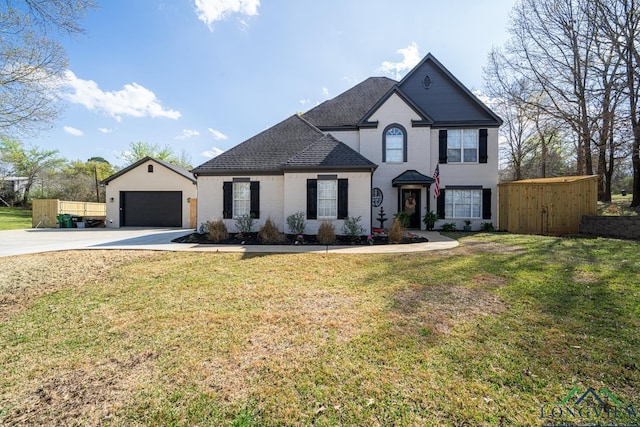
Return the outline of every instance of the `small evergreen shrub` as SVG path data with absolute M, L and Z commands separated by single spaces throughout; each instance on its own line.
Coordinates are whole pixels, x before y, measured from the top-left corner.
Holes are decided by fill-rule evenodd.
M 343 235 L 348 236 L 351 241 L 355 241 L 361 236 L 365 234 L 365 230 L 360 224 L 362 217 L 358 216 L 359 217 L 348 217 L 344 219 L 342 230 Z
M 300 211 L 288 216 L 286 220 L 291 234 L 300 235 L 304 235 L 305 230 L 306 226 L 305 217 L 305 213 L 301 211 Z
M 391 226 L 388 232 L 388 238 L 389 242 L 394 243 L 400 243 L 405 233 L 405 229 L 402 222 L 399 218 L 395 218 L 392 222 Z
M 448 231 L 448 232 L 457 230 L 456 224 L 453 222 L 449 223 L 444 223 L 441 228 L 442 231 Z
M 495 231 L 495 229 L 492 222 L 482 222 L 481 226 L 481 230 L 487 232 L 491 231 Z
M 216 243 L 225 240 L 229 237 L 226 226 L 222 220 L 218 219 L 219 220 L 210 220 L 205 223 L 203 228 L 206 229 L 207 239 Z
M 283 242 L 285 238 L 283 234 L 279 231 L 277 227 L 269 217 L 260 229 L 258 233 L 258 238 L 261 242 L 266 243 L 279 243 Z
M 317 239 L 320 244 L 326 245 L 333 244 L 336 240 L 335 228 L 333 223 L 327 221 L 323 221 L 320 225 L 317 236 Z
M 244 215 L 238 216 L 235 220 L 235 224 L 240 233 L 247 235 L 253 231 L 255 220 L 251 215 Z

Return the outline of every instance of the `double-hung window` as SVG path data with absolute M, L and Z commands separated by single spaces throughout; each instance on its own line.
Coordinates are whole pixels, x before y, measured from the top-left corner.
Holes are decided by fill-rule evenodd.
M 445 196 L 445 214 L 446 218 L 481 218 L 482 214 L 482 189 L 447 189 Z
M 337 216 L 337 180 L 317 180 L 317 214 L 319 219 L 335 219 Z
M 447 131 L 447 162 L 452 163 L 474 163 L 478 162 L 478 142 L 479 140 L 478 129 L 451 129 Z
M 251 199 L 250 182 L 233 182 L 233 217 L 235 218 L 246 215 L 250 215 L 251 209 Z

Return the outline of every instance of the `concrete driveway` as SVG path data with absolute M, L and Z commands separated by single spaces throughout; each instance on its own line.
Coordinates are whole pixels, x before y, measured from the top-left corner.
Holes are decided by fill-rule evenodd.
M 193 229 L 159 228 L 154 229 L 144 228 L 124 228 L 118 229 L 96 228 L 88 229 L 35 229 L 0 231 L 0 256 L 8 256 L 52 251 L 86 249 L 149 249 L 156 250 L 170 245 L 172 239 L 191 233 Z
M 429 242 L 399 245 L 349 246 L 330 246 L 302 245 L 298 246 L 288 245 L 223 245 L 170 243 L 175 238 L 192 233 L 193 229 L 131 228 L 112 229 L 98 228 L 96 229 L 35 229 L 0 231 L 0 257 L 53 251 L 91 249 L 125 249 L 148 250 L 219 252 L 267 253 L 405 253 L 449 249 L 458 246 L 458 242 L 433 231 L 411 231 L 428 238 Z

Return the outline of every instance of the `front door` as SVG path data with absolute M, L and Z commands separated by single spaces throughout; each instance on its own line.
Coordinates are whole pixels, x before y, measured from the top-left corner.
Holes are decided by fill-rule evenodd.
M 409 228 L 413 228 L 420 229 L 420 189 L 402 189 L 402 207 L 403 211 L 409 215 Z

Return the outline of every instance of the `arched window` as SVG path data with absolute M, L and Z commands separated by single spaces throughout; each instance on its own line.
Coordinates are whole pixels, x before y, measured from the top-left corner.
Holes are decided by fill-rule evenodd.
M 154 171 L 153 165 L 149 164 L 151 165 L 148 165 L 148 173 L 153 173 Z
M 407 142 L 406 132 L 402 126 L 396 124 L 386 127 L 383 138 L 383 162 L 406 162 L 407 160 L 406 154 Z

